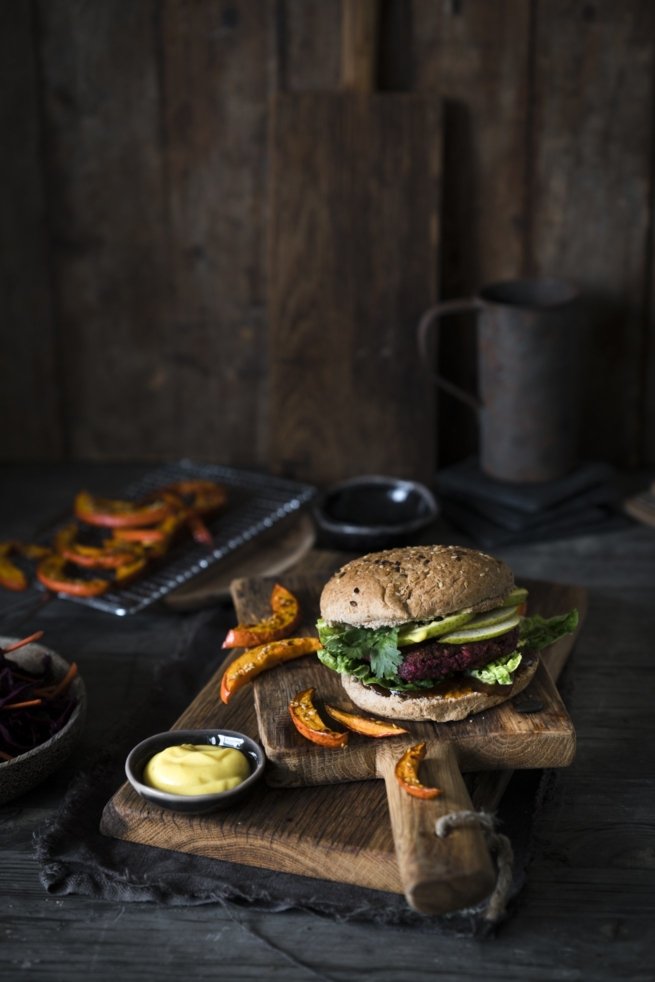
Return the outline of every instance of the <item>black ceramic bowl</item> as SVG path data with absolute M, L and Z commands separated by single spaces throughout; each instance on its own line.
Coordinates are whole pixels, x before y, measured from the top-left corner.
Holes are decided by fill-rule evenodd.
M 418 482 L 377 475 L 367 475 L 349 479 L 331 486 L 319 497 L 314 507 L 314 516 L 323 539 L 338 548 L 369 551 L 407 543 L 413 535 L 436 519 L 439 509 L 434 496 L 426 486 Z
M 235 731 L 219 729 L 200 730 L 173 730 L 150 736 L 133 748 L 126 759 L 125 770 L 128 780 L 137 793 L 151 803 L 163 808 L 188 814 L 203 814 L 233 806 L 243 801 L 263 775 L 265 764 L 265 755 L 259 744 L 245 734 Z M 247 755 L 250 765 L 250 775 L 238 786 L 228 791 L 201 795 L 179 795 L 154 789 L 143 782 L 143 770 L 149 759 L 165 748 L 183 743 L 211 745 L 236 749 Z

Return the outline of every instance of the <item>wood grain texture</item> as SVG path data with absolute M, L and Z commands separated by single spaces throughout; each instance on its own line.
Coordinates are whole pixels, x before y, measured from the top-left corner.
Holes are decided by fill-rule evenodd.
M 264 309 L 265 269 L 262 237 L 268 56 L 267 9 L 238 1 L 224 9 L 204 0 L 190 7 L 181 1 L 124 6 L 114 0 L 100 7 L 66 3 L 41 3 L 43 86 L 49 155 L 48 166 L 62 348 L 65 354 L 64 407 L 73 456 L 161 459 L 175 454 L 254 465 L 261 450 Z
M 566 0 L 542 0 L 536 7 L 534 50 L 534 114 L 531 126 L 532 165 L 530 215 L 531 267 L 535 273 L 569 275 L 581 286 L 585 303 L 579 326 L 585 366 L 580 374 L 583 450 L 588 456 L 635 465 L 643 454 L 643 399 L 652 392 L 654 373 L 647 378 L 642 370 L 649 358 L 642 303 L 652 271 L 647 260 L 651 231 L 652 161 L 644 151 L 644 134 L 652 133 L 655 8 L 650 4 L 616 4 L 609 0 L 580 5 Z
M 277 71 L 271 92 L 337 91 L 342 83 L 341 12 L 341 0 L 277 0 L 277 16 L 274 32 L 278 55 L 276 63 Z
M 34 4 L 1 4 L 0 9 L 0 61 L 2 76 L 0 103 L 0 131 L 3 135 L 3 149 L 0 158 L 0 317 L 2 340 L 0 355 L 0 456 L 6 460 L 29 459 L 53 460 L 62 456 L 65 443 L 58 386 L 61 382 L 51 276 L 48 219 L 49 202 L 44 181 L 45 169 L 38 54 L 35 43 L 37 28 Z
M 473 295 L 485 283 L 522 275 L 525 271 L 525 248 L 529 206 L 528 199 L 529 149 L 526 142 L 530 97 L 530 5 L 522 0 L 469 0 L 465 3 L 434 3 L 429 0 L 414 0 L 411 33 L 413 90 L 432 93 L 444 106 L 444 141 L 441 284 L 441 300 Z M 440 364 L 445 375 L 471 392 L 476 388 L 476 342 L 474 318 L 460 315 L 444 325 L 440 346 Z M 461 459 L 478 447 L 477 422 L 474 413 L 447 394 L 441 393 L 437 405 L 439 461 L 443 464 Z
M 3 376 L 0 431 L 5 459 L 85 458 L 128 459 L 191 455 L 241 465 L 266 466 L 268 430 L 277 428 L 268 394 L 268 344 L 266 267 L 269 97 L 275 91 L 337 90 L 340 83 L 340 0 L 282 0 L 268 4 L 144 0 L 128 10 L 117 0 L 94 6 L 74 0 L 35 0 L 34 4 L 3 5 L 1 118 L 5 139 L 1 171 Z M 531 272 L 560 273 L 579 280 L 587 301 L 587 370 L 580 373 L 583 414 L 581 453 L 626 465 L 655 463 L 655 395 L 653 297 L 653 9 L 641 0 L 581 4 L 573 0 L 471 0 L 447 3 L 392 0 L 383 4 L 380 87 L 423 95 L 444 106 L 444 162 L 439 269 L 443 299 L 470 292 L 491 279 Z M 438 463 L 445 466 L 475 450 L 477 435 L 474 416 L 444 393 L 438 400 Z M 448 375 L 470 388 L 475 385 L 474 327 L 464 320 L 444 332 L 443 363 Z M 338 327 L 330 346 L 350 352 L 350 340 Z
M 280 94 L 273 103 L 269 219 L 270 463 L 274 470 L 319 483 L 367 472 L 431 478 L 435 453 L 431 387 L 420 367 L 414 336 L 418 317 L 436 295 L 438 265 L 441 133 L 438 101 L 403 95 Z
M 297 786 L 365 780 L 381 776 L 378 756 L 388 741 L 374 740 L 352 734 L 346 747 L 334 751 L 310 744 L 295 730 L 289 718 L 288 703 L 298 691 L 311 687 L 316 689 L 316 703 L 320 707 L 326 702 L 356 714 L 362 712 L 346 697 L 337 675 L 318 663 L 312 656 L 289 664 L 287 671 L 277 679 L 262 675 L 254 682 L 255 702 L 259 722 L 260 736 L 269 760 L 269 781 L 276 786 Z M 392 738 L 399 756 L 406 746 L 425 740 L 430 744 L 452 744 L 462 769 L 466 771 L 513 768 L 545 768 L 567 766 L 572 762 L 575 750 L 575 735 L 572 723 L 556 690 L 545 669 L 540 668 L 523 695 L 544 705 L 543 711 L 535 714 L 520 713 L 513 708 L 511 701 L 460 722 L 441 724 L 412 721 L 406 724 L 408 735 Z
M 344 90 L 363 92 L 371 92 L 376 88 L 379 41 L 379 0 L 341 0 L 341 85 Z
M 336 789 L 326 786 L 287 788 L 260 786 L 246 804 L 231 810 L 199 818 L 166 813 L 145 803 L 127 784 L 121 787 L 104 809 L 101 828 L 104 833 L 122 839 L 292 873 L 404 893 L 396 857 L 384 783 L 381 779 L 349 782 Z M 218 700 L 221 670 L 216 673 L 174 725 L 175 729 L 218 726 L 240 730 L 258 738 L 258 727 L 251 685 L 239 691 L 227 707 Z M 237 580 L 232 588 L 238 618 L 241 622 L 258 617 L 269 609 L 271 579 Z M 284 583 L 300 596 L 308 631 L 323 578 L 311 573 L 285 576 Z M 584 592 L 567 586 L 556 586 L 542 591 L 544 614 L 563 609 L 559 604 L 577 599 L 584 604 Z M 475 794 L 476 778 L 470 780 L 473 798 L 485 805 L 485 793 Z
M 412 908 L 423 913 L 440 914 L 469 907 L 489 896 L 495 883 L 496 874 L 482 830 L 478 828 L 459 829 L 442 838 L 435 835 L 436 824 L 443 816 L 459 812 L 470 812 L 472 807 L 468 790 L 461 775 L 455 751 L 450 743 L 430 746 L 421 764 L 420 777 L 425 785 L 439 787 L 440 795 L 431 800 L 417 800 L 406 793 L 400 786 L 395 775 L 396 756 L 387 744 L 380 767 L 385 782 L 390 820 L 399 872 L 406 899 Z

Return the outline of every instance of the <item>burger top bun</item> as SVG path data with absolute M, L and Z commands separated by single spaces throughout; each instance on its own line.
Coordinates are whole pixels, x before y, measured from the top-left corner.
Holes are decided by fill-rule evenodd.
M 512 571 L 504 562 L 478 551 L 460 546 L 430 545 L 396 548 L 369 554 L 353 560 L 338 570 L 324 586 L 320 601 L 321 616 L 328 622 L 373 628 L 398 625 L 412 621 L 426 621 L 462 610 L 481 611 L 493 608 L 512 590 L 514 583 Z

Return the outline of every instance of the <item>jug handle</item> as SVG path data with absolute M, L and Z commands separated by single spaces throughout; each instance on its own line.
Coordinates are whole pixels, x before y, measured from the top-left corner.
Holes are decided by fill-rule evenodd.
M 461 401 L 477 412 L 482 408 L 482 403 L 478 396 L 466 390 L 445 378 L 439 373 L 432 370 L 429 348 L 429 340 L 431 332 L 441 317 L 450 314 L 479 311 L 483 304 L 476 297 L 468 298 L 442 302 L 427 310 L 422 316 L 418 324 L 417 335 L 419 354 L 424 365 L 430 373 L 438 386 L 443 390 Z M 436 332 L 436 355 L 438 363 L 438 332 Z

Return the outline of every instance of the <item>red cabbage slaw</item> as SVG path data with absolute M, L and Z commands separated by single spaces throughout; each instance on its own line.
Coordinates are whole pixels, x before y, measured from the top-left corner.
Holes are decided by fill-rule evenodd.
M 72 681 L 77 676 L 77 666 L 73 662 L 63 677 L 56 680 L 51 655 L 44 653 L 40 669 L 31 671 L 5 656 L 10 652 L 40 638 L 44 632 L 38 632 L 0 650 L 0 762 L 12 760 L 43 743 L 62 729 L 73 713 L 77 700 L 70 690 Z

